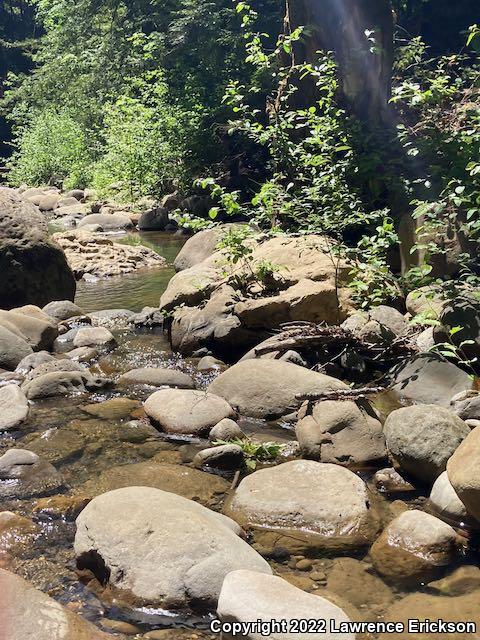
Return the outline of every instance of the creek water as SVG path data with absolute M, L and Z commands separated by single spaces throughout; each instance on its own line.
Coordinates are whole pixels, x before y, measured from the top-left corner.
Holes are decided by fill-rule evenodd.
M 4 502 L 2 508 L 32 518 L 38 527 L 36 535 L 19 536 L 6 558 L 0 557 L 0 564 L 27 578 L 36 586 L 86 618 L 101 626 L 105 619 L 133 623 L 141 634 L 153 629 L 181 629 L 194 631 L 196 638 L 212 637 L 207 630 L 210 616 L 163 611 L 155 608 L 127 607 L 99 592 L 95 585 L 83 583 L 76 571 L 73 544 L 75 533 L 75 505 L 78 501 L 121 486 L 148 484 L 162 488 L 168 475 L 168 489 L 190 497 L 195 497 L 211 508 L 220 509 L 230 490 L 231 478 L 192 469 L 191 461 L 196 451 L 205 446 L 205 442 L 190 439 L 170 440 L 143 421 L 142 403 L 155 389 L 147 387 L 131 387 L 124 389 L 116 386 L 108 391 L 33 402 L 29 418 L 20 431 L 0 436 L 0 455 L 12 447 L 31 449 L 56 467 L 64 479 L 63 486 L 50 497 L 51 503 L 29 497 Z M 303 556 L 269 560 L 275 572 L 300 588 L 321 595 L 324 589 L 352 603 L 366 620 L 382 619 L 389 606 L 407 593 L 404 587 L 394 584 L 387 585 L 376 575 L 365 551 L 349 557 L 319 554 L 312 556 L 310 570 L 296 568 Z M 168 260 L 165 267 L 115 279 L 79 284 L 76 302 L 87 312 L 112 308 L 125 308 L 136 312 L 145 306 L 158 306 L 158 301 L 173 271 L 172 263 L 185 238 L 152 233 L 124 237 L 122 241 L 148 244 Z M 118 347 L 99 359 L 94 369 L 116 380 L 120 374 L 133 368 L 149 366 L 166 366 L 184 371 L 193 376 L 198 388 L 205 389 L 216 374 L 199 374 L 196 368 L 196 361 L 172 353 L 165 335 L 152 331 L 137 331 L 112 326 Z M 389 500 L 373 489 L 373 469 L 358 471 L 371 488 L 372 500 L 379 512 L 399 512 L 408 506 L 424 508 L 428 489 L 401 494 Z M 274 440 L 286 443 L 295 439 L 292 425 L 241 419 L 242 430 L 260 440 Z M 386 396 L 377 406 L 385 415 L 398 406 L 395 399 Z M 185 486 L 185 473 L 196 473 L 191 489 Z M 472 555 L 466 554 L 457 561 L 472 564 Z M 414 591 L 428 591 L 428 585 L 415 586 Z

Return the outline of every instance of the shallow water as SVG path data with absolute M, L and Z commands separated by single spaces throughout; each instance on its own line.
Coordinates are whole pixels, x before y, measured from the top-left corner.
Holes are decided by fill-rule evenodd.
M 171 278 L 174 274 L 173 262 L 178 252 L 186 240 L 185 236 L 156 232 L 139 232 L 117 237 L 115 241 L 134 245 L 141 244 L 150 248 L 166 259 L 166 266 L 157 268 L 140 270 L 134 273 L 92 282 L 81 281 L 77 283 L 77 292 L 75 302 L 86 312 L 108 309 L 122 308 L 137 312 L 146 306 L 158 307 L 160 298 Z

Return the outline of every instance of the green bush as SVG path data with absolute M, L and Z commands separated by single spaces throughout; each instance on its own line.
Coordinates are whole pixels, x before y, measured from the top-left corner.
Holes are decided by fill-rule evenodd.
M 91 157 L 86 134 L 80 125 L 67 112 L 52 110 L 42 111 L 26 126 L 18 132 L 16 140 L 16 150 L 9 164 L 10 170 L 10 181 L 14 184 L 20 184 L 24 182 L 30 185 L 37 185 L 46 183 L 53 178 L 62 180 L 67 188 L 87 186 L 91 178 L 89 171 Z

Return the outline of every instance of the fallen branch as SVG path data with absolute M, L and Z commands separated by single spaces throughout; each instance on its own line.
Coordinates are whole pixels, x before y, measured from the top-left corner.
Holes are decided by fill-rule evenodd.
M 364 399 L 372 395 L 384 392 L 387 388 L 380 386 L 376 387 L 365 387 L 354 389 L 347 389 L 299 394 L 295 396 L 298 401 L 324 401 L 328 400 L 345 401 Z

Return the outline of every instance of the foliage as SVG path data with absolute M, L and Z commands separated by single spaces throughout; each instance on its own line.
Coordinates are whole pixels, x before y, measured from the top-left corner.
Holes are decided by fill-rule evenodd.
M 236 439 L 228 441 L 218 440 L 212 443 L 215 446 L 229 444 L 235 444 L 241 447 L 245 456 L 245 466 L 250 471 L 254 471 L 259 463 L 272 462 L 280 455 L 285 446 L 286 445 L 276 442 L 255 442 L 248 438 Z

